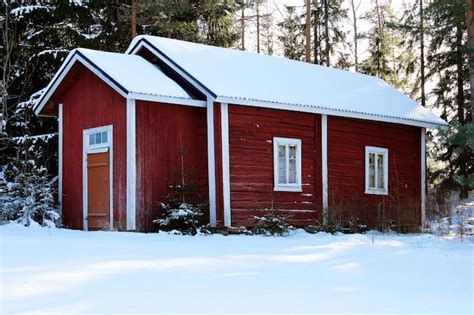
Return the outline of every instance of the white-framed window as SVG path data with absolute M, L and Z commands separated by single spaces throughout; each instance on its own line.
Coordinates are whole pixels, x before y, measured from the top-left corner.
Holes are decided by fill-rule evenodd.
M 384 148 L 375 147 L 369 146 L 365 146 L 365 193 L 369 194 L 388 195 L 388 149 Z
M 274 191 L 294 191 L 298 192 L 302 191 L 301 180 L 302 179 L 301 172 L 301 140 L 299 139 L 273 137 L 274 173 Z

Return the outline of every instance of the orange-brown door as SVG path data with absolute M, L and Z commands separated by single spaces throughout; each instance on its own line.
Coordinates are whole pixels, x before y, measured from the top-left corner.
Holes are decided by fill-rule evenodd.
M 88 211 L 87 216 L 88 230 L 105 230 L 110 228 L 110 187 L 109 152 L 93 153 L 87 153 L 87 177 Z

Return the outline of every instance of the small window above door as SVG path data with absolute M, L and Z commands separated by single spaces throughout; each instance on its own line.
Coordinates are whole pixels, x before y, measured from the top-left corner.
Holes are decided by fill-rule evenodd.
M 94 145 L 108 143 L 108 133 L 107 131 L 103 131 L 101 132 L 97 132 L 89 134 L 89 145 Z
M 111 147 L 112 143 L 112 125 L 107 125 L 109 126 L 104 126 L 88 129 L 83 130 L 83 136 L 84 134 L 83 142 L 85 150 L 93 150 L 100 149 L 106 147 Z

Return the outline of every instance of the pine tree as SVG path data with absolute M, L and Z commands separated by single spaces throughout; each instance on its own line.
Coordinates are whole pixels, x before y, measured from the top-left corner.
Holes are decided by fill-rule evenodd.
M 470 110 L 468 93 L 469 71 L 469 51 L 466 46 L 467 32 L 465 3 L 460 1 L 440 0 L 433 0 L 426 9 L 427 16 L 432 24 L 430 31 L 431 42 L 428 58 L 430 69 L 430 76 L 438 79 L 434 90 L 435 104 L 442 110 L 442 117 L 450 123 L 450 129 L 441 133 L 440 142 L 436 151 L 436 158 L 447 163 L 447 169 L 439 170 L 434 174 L 442 178 L 442 185 L 449 188 L 459 187 L 461 199 L 468 197 L 468 190 L 473 188 L 474 160 L 474 149 L 472 144 L 473 126 L 468 126 L 472 119 L 472 114 Z
M 279 38 L 282 44 L 284 56 L 290 59 L 299 60 L 303 60 L 304 56 L 304 38 L 303 34 L 300 20 L 300 16 L 296 12 L 295 7 L 290 6 L 286 6 L 286 14 L 285 18 L 283 22 L 280 26 L 282 27 L 282 34 Z

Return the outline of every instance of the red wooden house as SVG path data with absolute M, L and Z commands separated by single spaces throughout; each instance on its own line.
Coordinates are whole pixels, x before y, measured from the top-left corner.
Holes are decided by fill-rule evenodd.
M 59 193 L 64 223 L 67 227 L 86 230 L 99 228 L 147 231 L 154 228 L 152 222 L 160 213 L 159 202 L 164 201 L 175 172 L 180 168 L 180 151 L 185 150 L 184 163 L 191 173 L 201 196 L 210 203 L 210 224 L 228 226 L 254 225 L 254 214 L 271 207 L 292 215 L 295 224 L 305 224 L 332 219 L 346 220 L 357 217 L 361 223 L 372 225 L 390 221 L 400 226 L 420 226 L 424 219 L 425 167 L 425 129 L 446 127 L 447 123 L 378 78 L 286 59 L 151 36 L 137 36 L 124 54 L 78 49 L 72 51 L 39 100 L 35 111 L 40 115 L 57 116 L 59 124 Z

